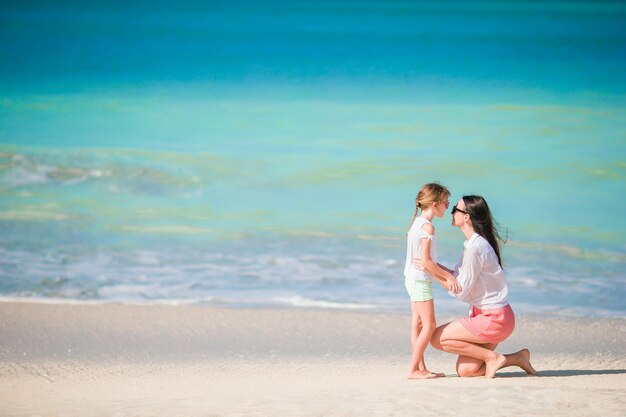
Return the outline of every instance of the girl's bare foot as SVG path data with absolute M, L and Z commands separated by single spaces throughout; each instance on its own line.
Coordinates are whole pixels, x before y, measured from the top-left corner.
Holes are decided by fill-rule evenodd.
M 431 371 L 426 370 L 426 372 L 430 372 L 431 374 L 435 375 L 436 379 L 437 378 L 445 377 L 445 374 L 443 373 L 439 373 Z
M 507 358 L 503 355 L 494 352 L 496 356 L 493 360 L 486 362 L 485 377 L 488 378 L 494 378 L 496 372 L 506 364 Z
M 417 371 L 412 371 L 407 374 L 406 378 L 409 379 L 431 379 L 436 378 L 436 374 L 433 373 L 429 371 L 423 370 L 415 370 Z

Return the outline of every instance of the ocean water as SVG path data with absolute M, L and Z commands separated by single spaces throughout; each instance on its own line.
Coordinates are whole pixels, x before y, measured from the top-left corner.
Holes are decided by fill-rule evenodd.
M 415 193 L 425 182 L 438 181 L 450 187 L 453 202 L 465 194 L 484 194 L 508 239 L 503 251 L 512 307 L 519 312 L 626 317 L 626 216 L 626 5 L 621 2 L 552 1 L 548 2 L 278 2 L 84 2 L 40 1 L 0 6 L 0 298 L 57 302 L 197 303 L 233 307 L 296 307 L 403 312 L 408 308 L 403 281 L 405 233 L 413 214 Z M 450 225 L 450 214 L 436 221 L 441 262 L 453 266 L 462 250 L 463 235 Z M 435 304 L 439 313 L 462 314 L 466 307 L 437 288 Z

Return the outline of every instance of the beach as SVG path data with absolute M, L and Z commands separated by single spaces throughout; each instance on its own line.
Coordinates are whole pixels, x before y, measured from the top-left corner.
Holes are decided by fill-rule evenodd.
M 0 203 L 0 416 L 80 417 L 165 416 L 438 416 L 623 416 L 626 409 L 626 215 L 626 160 L 626 2 L 562 1 L 543 2 L 373 1 L 99 2 L 6 2 L 0 9 Z M 509 301 L 517 316 L 516 332 L 497 349 L 503 353 L 529 348 L 538 378 L 514 368 L 501 369 L 494 379 L 456 377 L 454 356 L 429 348 L 426 353 L 428 368 L 447 377 L 425 381 L 405 380 L 411 351 L 409 301 L 403 284 L 407 234 L 421 185 L 437 181 L 449 189 L 451 206 L 467 195 L 483 195 L 506 243 L 501 250 Z M 464 235 L 454 226 L 450 211 L 436 220 L 437 262 L 453 269 L 464 249 Z M 468 308 L 434 285 L 435 313 L 439 324 L 464 316 Z
M 447 377 L 425 381 L 408 381 L 404 377 L 409 357 L 408 333 L 411 315 L 299 309 L 236 309 L 189 305 L 130 305 L 126 304 L 2 302 L 0 308 L 0 416 L 379 416 L 433 415 L 440 416 L 546 416 L 621 416 L 626 405 L 626 359 L 624 355 L 626 323 L 624 319 L 568 317 L 529 315 L 518 317 L 516 331 L 498 349 L 504 353 L 528 347 L 539 376 L 532 377 L 515 368 L 501 369 L 494 380 L 456 377 L 453 356 L 429 348 L 426 354 L 428 368 L 446 373 Z M 440 325 L 452 317 L 438 317 Z

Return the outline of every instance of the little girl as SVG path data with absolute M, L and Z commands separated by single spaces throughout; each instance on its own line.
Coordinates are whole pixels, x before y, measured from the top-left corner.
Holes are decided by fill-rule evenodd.
M 411 300 L 412 321 L 411 340 L 413 351 L 409 371 L 407 375 L 407 379 L 425 379 L 444 376 L 427 370 L 424 360 L 424 352 L 436 327 L 432 289 L 433 278 L 437 279 L 447 290 L 456 293 L 460 292 L 460 287 L 455 277 L 438 266 L 437 261 L 435 230 L 431 222 L 435 216 L 442 217 L 449 205 L 448 199 L 451 194 L 446 187 L 436 183 L 430 183 L 423 186 L 417 194 L 415 213 L 409 230 L 407 234 L 407 249 L 404 273 L 405 277 L 405 285 Z M 416 269 L 413 265 L 413 258 L 420 258 L 425 269 L 434 272 L 432 273 Z M 421 215 L 417 214 L 421 208 Z

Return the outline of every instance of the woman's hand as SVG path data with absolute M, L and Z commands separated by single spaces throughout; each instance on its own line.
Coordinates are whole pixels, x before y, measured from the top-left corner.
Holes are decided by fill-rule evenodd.
M 424 265 L 422 263 L 420 258 L 413 258 L 412 265 L 413 263 L 414 268 L 419 269 L 417 270 L 425 271 Z
M 462 289 L 462 288 L 455 277 L 453 276 L 446 278 L 447 287 L 449 288 L 447 289 L 455 294 L 461 293 Z

